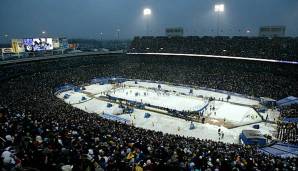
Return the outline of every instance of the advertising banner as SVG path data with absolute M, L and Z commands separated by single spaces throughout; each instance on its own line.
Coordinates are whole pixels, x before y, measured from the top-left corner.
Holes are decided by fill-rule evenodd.
M 28 39 L 23 39 L 23 44 L 26 52 L 32 52 L 33 50 L 33 39 L 31 38 L 26 38 Z
M 21 39 L 12 39 L 12 49 L 14 53 L 20 53 L 25 52 L 24 45 L 23 44 L 23 40 Z
M 60 47 L 60 45 L 59 38 L 53 38 L 52 42 L 53 40 L 53 49 L 59 49 Z
M 53 42 L 52 38 L 26 38 L 28 39 L 23 39 L 23 41 L 24 47 L 26 52 L 31 52 L 40 51 L 53 50 Z

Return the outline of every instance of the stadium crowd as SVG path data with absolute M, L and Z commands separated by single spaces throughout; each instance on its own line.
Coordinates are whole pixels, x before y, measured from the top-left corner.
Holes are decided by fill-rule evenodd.
M 298 61 L 298 38 L 284 37 L 286 38 L 272 38 L 272 39 L 264 37 L 226 37 L 222 36 L 218 37 L 210 37 L 206 36 L 202 37 L 195 36 L 183 37 L 151 37 L 135 37 L 131 44 L 130 52 L 139 52 L 180 53 L 190 53 L 210 55 L 216 55 L 239 56 L 244 57 L 267 58 L 272 59 L 283 60 Z
M 298 126 L 297 121 L 292 121 L 298 118 L 298 105 L 296 104 L 292 104 L 294 105 L 286 106 L 280 108 L 280 119 L 278 122 L 278 128 L 277 126 L 278 133 L 277 137 L 282 140 L 285 141 L 290 142 L 294 144 L 298 144 Z
M 257 151 L 257 147 L 231 144 L 165 134 L 135 127 L 103 119 L 94 114 L 74 108 L 55 97 L 54 88 L 63 83 L 70 83 L 79 85 L 89 81 L 95 77 L 120 75 L 124 77 L 152 80 L 157 80 L 222 89 L 254 96 L 266 96 L 274 98 L 280 98 L 289 95 L 297 96 L 297 87 L 298 79 L 296 66 L 284 64 L 271 64 L 225 60 L 189 58 L 175 57 L 108 55 L 69 58 L 1 66 L 0 71 L 0 104 L 5 110 L 1 110 L 0 119 L 1 124 L 0 135 L 0 147 L 2 159 L 0 163 L 2 171 L 17 170 L 48 170 L 52 171 L 70 168 L 74 171 L 103 170 L 127 170 L 131 171 L 177 170 L 201 171 L 206 170 L 232 171 L 251 170 L 297 170 L 297 158 L 282 158 L 265 155 Z
M 292 104 L 294 105 L 286 106 L 281 108 L 281 117 L 286 117 L 293 118 L 298 117 L 298 105 L 296 104 Z

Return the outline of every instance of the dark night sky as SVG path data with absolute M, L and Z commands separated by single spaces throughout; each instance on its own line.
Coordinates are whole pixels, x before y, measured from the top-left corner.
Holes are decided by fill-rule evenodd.
M 168 27 L 183 26 L 186 35 L 216 35 L 216 30 L 217 16 L 212 9 L 217 0 L 1 0 L 0 7 L 0 42 L 4 40 L 4 34 L 9 34 L 6 39 L 41 36 L 42 29 L 46 31 L 48 36 L 65 36 L 69 38 L 99 38 L 99 33 L 103 31 L 103 39 L 116 39 L 116 29 L 120 27 L 120 39 L 132 38 L 137 35 L 145 35 L 146 31 L 146 22 L 142 14 L 144 7 L 149 7 L 153 10 L 149 21 L 150 35 L 164 35 L 164 29 Z M 220 18 L 220 25 L 223 30 L 223 35 L 245 35 L 245 30 L 251 29 L 251 36 L 257 35 L 259 26 L 270 25 L 285 25 L 287 28 L 287 35 L 292 36 L 298 36 L 298 0 L 223 0 L 225 7 L 225 11 Z

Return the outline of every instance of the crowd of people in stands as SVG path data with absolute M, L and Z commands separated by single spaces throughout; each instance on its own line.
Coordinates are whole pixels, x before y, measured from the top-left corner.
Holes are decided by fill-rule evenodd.
M 202 37 L 195 36 L 183 37 L 151 37 L 135 37 L 131 44 L 130 52 L 139 52 L 180 53 L 190 53 L 212 55 L 218 55 L 237 56 L 244 57 L 265 58 L 282 60 L 298 61 L 298 38 L 284 37 L 286 38 L 277 38 L 255 37 L 226 37 L 222 36 L 218 37 L 210 37 L 206 36 Z
M 46 170 L 53 171 L 62 169 L 75 171 L 126 170 L 142 171 L 169 170 L 207 171 L 278 170 L 297 170 L 297 158 L 282 158 L 266 155 L 258 152 L 257 147 L 225 143 L 166 134 L 127 125 L 104 119 L 95 114 L 85 112 L 65 103 L 54 95 L 54 88 L 63 83 L 71 83 L 75 85 L 80 85 L 95 77 L 124 76 L 122 77 L 164 81 L 222 89 L 253 96 L 266 96 L 274 98 L 280 98 L 289 95 L 297 96 L 297 87 L 298 79 L 296 66 L 277 64 L 233 61 L 229 60 L 204 59 L 177 57 L 140 56 L 112 55 L 108 56 L 89 56 L 68 58 L 36 62 L 7 65 L 0 68 L 0 104 L 3 108 L 0 113 L 0 144 L 1 158 L 0 165 L 1 171 L 18 170 Z
M 281 110 L 281 117 L 296 118 L 298 117 L 298 106 L 297 104 L 293 104 L 291 105 L 282 107 Z
M 298 144 L 297 140 L 298 138 L 298 127 L 297 122 L 288 122 L 278 121 L 277 127 L 278 133 L 277 137 L 283 141 L 290 142 L 288 143 L 294 144 Z
M 278 133 L 277 137 L 282 140 L 296 144 L 298 144 L 298 125 L 296 119 L 297 121 L 298 115 L 298 106 L 297 104 L 293 104 L 293 105 L 281 107 L 280 110 L 280 121 L 278 121 L 278 125 L 277 129 Z

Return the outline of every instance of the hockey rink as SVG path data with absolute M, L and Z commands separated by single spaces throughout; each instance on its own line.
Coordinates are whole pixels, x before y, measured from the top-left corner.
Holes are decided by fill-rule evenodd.
M 243 129 L 253 129 L 252 126 L 255 122 L 259 122 L 261 133 L 273 136 L 276 129 L 274 124 L 265 124 L 255 110 L 248 105 L 257 105 L 258 101 L 251 100 L 236 96 L 235 97 L 231 96 L 231 102 L 237 101 L 240 105 L 223 101 L 216 100 L 209 103 L 204 114 L 208 117 L 216 119 L 224 119 L 229 122 L 237 124 L 246 124 L 246 125 L 231 129 L 206 123 L 205 124 L 194 122 L 195 129 L 190 130 L 190 122 L 183 119 L 155 112 L 138 109 L 134 109 L 134 112 L 130 114 L 123 114 L 123 109 L 119 107 L 119 104 L 105 101 L 98 98 L 107 94 L 118 98 L 150 104 L 156 106 L 169 108 L 181 111 L 184 110 L 193 111 L 199 109 L 206 104 L 206 97 L 210 96 L 220 98 L 226 98 L 227 95 L 215 92 L 208 92 L 205 90 L 200 90 L 194 89 L 192 94 L 189 94 L 189 88 L 183 87 L 178 87 L 170 85 L 161 85 L 161 88 L 168 91 L 166 92 L 157 90 L 158 83 L 138 82 L 138 85 L 130 81 L 126 81 L 123 86 L 115 88 L 109 84 L 104 85 L 94 84 L 86 86 L 84 91 L 80 92 L 75 92 L 72 90 L 60 93 L 57 97 L 64 100 L 65 102 L 89 113 L 95 113 L 102 115 L 103 113 L 112 115 L 127 120 L 131 124 L 137 127 L 158 131 L 166 133 L 203 139 L 210 139 L 216 141 L 221 141 L 227 143 L 239 143 L 239 135 Z M 145 113 L 150 113 L 151 117 L 147 118 L 144 117 Z M 69 94 L 69 98 L 63 99 L 65 94 Z M 108 103 L 112 103 L 112 106 L 108 107 Z M 220 128 L 220 135 L 217 133 Z M 81 99 L 85 96 L 84 100 Z M 204 92 L 201 94 L 198 92 Z

